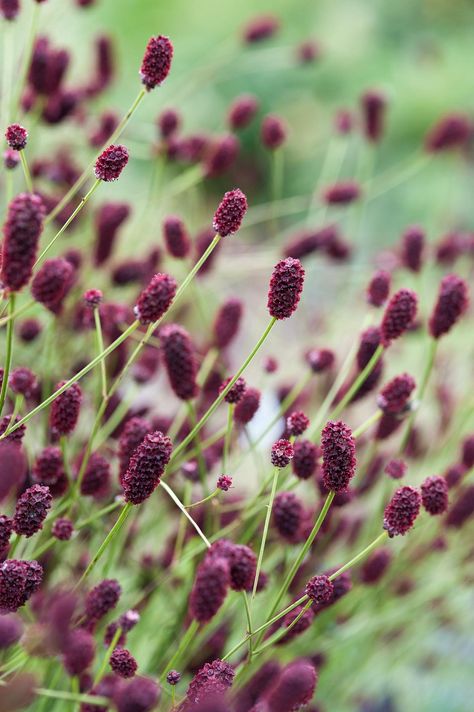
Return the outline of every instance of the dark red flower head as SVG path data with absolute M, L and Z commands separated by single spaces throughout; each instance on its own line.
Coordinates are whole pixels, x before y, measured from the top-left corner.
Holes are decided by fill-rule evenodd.
M 108 494 L 111 477 L 111 469 L 110 464 L 106 458 L 98 452 L 94 452 L 90 456 L 82 478 L 80 489 L 81 494 L 85 496 L 91 496 L 99 498 L 106 496 Z
M 388 533 L 390 537 L 397 535 L 404 535 L 411 529 L 420 510 L 421 500 L 421 496 L 417 489 L 409 486 L 404 486 L 395 492 L 385 509 L 383 527 Z
M 395 480 L 402 479 L 406 473 L 407 467 L 406 463 L 402 460 L 394 460 L 389 461 L 385 467 L 384 472 L 390 477 Z
M 10 149 L 8 149 L 3 152 L 4 165 L 7 170 L 12 170 L 16 168 L 20 162 L 20 158 L 17 151 Z
M 439 289 L 438 298 L 429 321 L 429 327 L 432 337 L 436 339 L 449 332 L 466 310 L 469 304 L 469 297 L 467 284 L 463 279 L 453 274 L 445 276 L 442 280 Z
M 121 588 L 117 580 L 113 579 L 105 579 L 88 592 L 85 602 L 85 611 L 88 621 L 93 622 L 97 622 L 115 608 L 119 600 L 121 593 Z
M 321 373 L 328 370 L 333 366 L 335 359 L 335 355 L 332 350 L 323 348 L 319 349 L 315 348 L 308 351 L 305 356 L 306 361 L 313 372 L 314 373 Z
M 20 10 L 20 0 L 0 0 L 0 13 L 4 19 L 10 21 L 15 20 Z
M 329 490 L 337 492 L 346 490 L 352 477 L 354 476 L 356 467 L 355 444 L 351 429 L 341 421 L 335 422 L 330 420 L 325 426 L 322 432 L 321 441 L 321 447 L 323 459 L 322 469 L 324 486 Z
M 230 404 L 238 404 L 242 399 L 246 391 L 247 385 L 245 379 L 241 377 L 239 377 L 232 386 L 227 392 L 224 398 L 225 401 Z M 229 377 L 222 383 L 219 389 L 219 394 L 223 393 L 233 379 Z
M 28 134 L 25 128 L 18 124 L 11 124 L 6 130 L 5 135 L 8 146 L 12 149 L 17 151 L 21 151 L 25 148 L 27 144 Z
M 177 288 L 176 280 L 168 274 L 159 273 L 154 275 L 150 282 L 140 295 L 134 310 L 137 319 L 144 325 L 149 324 L 161 318 L 169 308 L 174 298 Z
M 226 662 L 217 659 L 209 663 L 206 663 L 196 674 L 190 683 L 186 695 L 186 703 L 189 705 L 194 705 L 203 701 L 210 697 L 222 695 L 232 686 L 235 674 L 233 667 Z
M 95 289 L 91 289 L 84 292 L 83 299 L 87 307 L 91 309 L 97 308 L 103 300 L 103 294 L 101 290 Z
M 119 459 L 119 468 L 120 480 L 127 469 L 129 464 L 130 459 L 136 449 L 152 429 L 151 423 L 146 419 L 137 416 L 127 420 L 120 434 L 118 451 Z
M 384 548 L 374 550 L 364 563 L 361 570 L 361 578 L 362 582 L 368 585 L 372 585 L 378 582 L 383 576 L 387 570 L 392 558 L 392 555 L 389 549 Z
M 425 147 L 427 151 L 434 153 L 442 151 L 465 147 L 472 133 L 472 125 L 470 119 L 466 116 L 462 114 L 450 114 L 440 119 L 432 128 L 428 133 L 425 140 Z
M 271 462 L 274 467 L 283 468 L 289 464 L 294 455 L 294 449 L 292 443 L 288 440 L 284 439 L 280 439 L 273 444 L 271 450 Z
M 53 497 L 63 495 L 68 486 L 68 481 L 64 470 L 62 453 L 59 447 L 52 446 L 48 446 L 39 453 L 34 463 L 32 470 L 32 478 L 35 483 L 48 486 Z
M 13 529 L 15 533 L 29 537 L 42 529 L 43 523 L 51 506 L 52 498 L 49 487 L 35 484 L 23 492 L 16 504 L 13 520 Z
M 110 657 L 110 667 L 115 674 L 122 678 L 133 678 L 138 668 L 136 660 L 127 649 L 117 647 L 112 653 Z
M 26 343 L 29 343 L 35 340 L 39 335 L 41 333 L 42 327 L 39 321 L 35 319 L 26 319 L 19 324 L 19 336 L 22 341 Z
M 230 169 L 234 163 L 238 155 L 240 148 L 240 143 L 237 137 L 233 134 L 229 134 L 216 139 L 208 149 L 205 161 L 203 167 L 204 176 L 208 178 L 213 178 L 221 175 Z
M 409 289 L 404 288 L 395 293 L 387 304 L 381 325 L 382 344 L 387 347 L 392 341 L 400 337 L 412 324 L 416 316 L 418 303 L 418 299 L 416 293 Z
M 227 492 L 231 487 L 233 482 L 232 477 L 222 474 L 223 475 L 219 475 L 218 480 L 217 478 L 216 488 L 221 490 L 222 491 Z
M 394 415 L 402 413 L 407 407 L 412 393 L 416 386 L 414 379 L 410 375 L 405 373 L 392 379 L 381 391 L 377 399 L 377 406 L 386 413 Z
M 78 383 L 73 383 L 53 401 L 50 413 L 50 426 L 59 436 L 68 435 L 73 431 L 76 426 L 79 416 L 82 399 L 82 392 Z M 56 390 L 62 387 L 66 381 L 61 381 L 56 386 Z
M 302 708 L 310 702 L 316 689 L 317 679 L 317 675 L 316 670 L 312 663 L 307 660 L 301 659 L 288 664 L 279 675 L 270 690 L 264 697 L 270 712 L 294 712 Z
M 364 132 L 367 139 L 372 142 L 378 142 L 382 137 L 384 129 L 384 121 L 386 105 L 386 98 L 378 91 L 372 91 L 365 92 L 361 99 L 364 124 Z
M 443 513 L 447 510 L 448 504 L 448 485 L 446 479 L 440 476 L 432 476 L 425 479 L 421 486 L 421 498 L 424 509 L 431 515 L 438 515 Z
M 279 117 L 275 115 L 269 115 L 263 118 L 261 129 L 261 139 L 264 146 L 270 150 L 276 150 L 285 142 L 287 135 L 287 129 L 283 120 Z
M 318 447 L 308 440 L 298 440 L 294 445 L 294 456 L 292 462 L 292 469 L 294 474 L 300 479 L 308 479 L 315 473 L 320 452 Z
M 236 404 L 234 412 L 234 420 L 241 425 L 245 425 L 250 422 L 256 413 L 260 405 L 261 394 L 259 390 L 254 388 L 247 388 L 240 401 Z
M 151 38 L 147 45 L 140 70 L 140 75 L 143 83 L 148 91 L 149 91 L 160 85 L 167 77 L 169 73 L 173 56 L 173 46 L 169 38 L 165 36 L 160 35 Z
M 94 250 L 94 260 L 96 265 L 101 265 L 109 258 L 112 253 L 119 229 L 128 217 L 130 213 L 130 206 L 126 203 L 111 203 L 104 203 L 96 213 L 95 218 L 96 240 Z
M 180 126 L 181 120 L 180 116 L 176 110 L 172 109 L 166 109 L 158 116 L 157 123 L 162 139 L 167 139 L 174 135 L 178 130 Z
M 474 435 L 469 435 L 464 441 L 462 447 L 462 463 L 466 469 L 471 469 L 474 465 Z
M 195 349 L 190 336 L 184 328 L 175 324 L 171 324 L 163 327 L 160 331 L 160 339 L 164 357 L 165 364 L 172 389 L 178 398 L 185 401 L 194 398 L 198 392 L 198 388 L 196 380 L 198 368 L 196 358 Z
M 290 317 L 296 309 L 300 300 L 304 282 L 305 272 L 299 260 L 292 258 L 287 258 L 277 263 L 273 271 L 270 282 L 267 305 L 270 315 L 277 319 L 285 319 Z
M 217 234 L 223 237 L 227 236 L 236 232 L 240 229 L 242 221 L 247 211 L 248 207 L 246 195 L 238 188 L 225 193 L 215 213 L 213 220 L 213 227 Z
M 301 411 L 293 411 L 287 418 L 286 424 L 287 428 L 288 435 L 296 437 L 302 435 L 306 431 L 309 426 L 310 422 L 309 418 Z
M 402 237 L 401 250 L 401 258 L 405 267 L 413 272 L 417 273 L 421 270 L 423 258 L 423 252 L 425 244 L 425 233 L 419 226 L 410 226 L 404 233 Z
M 182 259 L 188 255 L 191 249 L 191 243 L 189 235 L 183 222 L 178 216 L 172 215 L 166 217 L 163 223 L 163 232 L 166 245 L 168 251 L 173 257 Z
M 303 505 L 300 499 L 292 492 L 280 492 L 275 498 L 273 509 L 273 522 L 276 529 L 283 538 L 291 542 L 294 541 L 298 533 L 303 519 L 304 511 Z
M 55 520 L 52 529 L 52 536 L 61 541 L 66 541 L 70 540 L 74 530 L 73 522 L 67 518 L 59 518 Z
M 0 610 L 7 612 L 14 612 L 26 603 L 29 598 L 37 591 L 41 583 L 43 575 L 43 570 L 40 564 L 36 561 L 31 561 L 7 559 L 0 566 Z
M 10 537 L 13 530 L 13 519 L 5 515 L 0 515 L 0 551 L 5 550 L 9 543 Z
M 160 699 L 161 693 L 161 688 L 152 678 L 135 676 L 132 680 L 125 684 L 120 685 L 114 697 L 114 701 L 117 707 L 117 712 L 150 712 L 155 709 Z
M 237 591 L 244 590 L 248 591 L 252 589 L 256 572 L 257 558 L 253 551 L 248 546 L 242 545 L 237 545 L 226 539 L 218 539 L 211 547 L 206 554 L 206 558 L 211 559 L 225 559 L 229 565 L 230 587 Z
M 70 676 L 78 676 L 90 667 L 95 657 L 95 641 L 92 635 L 87 630 L 81 629 L 75 629 L 69 634 L 63 657 L 64 667 Z
M 241 320 L 243 311 L 243 305 L 240 299 L 234 298 L 229 298 L 220 308 L 215 318 L 213 326 L 214 342 L 219 349 L 226 348 L 237 335 Z
M 346 205 L 358 199 L 361 194 L 361 189 L 358 183 L 354 181 L 344 181 L 335 184 L 324 190 L 323 197 L 325 203 L 332 205 Z
M 122 145 L 111 145 L 103 151 L 96 161 L 94 171 L 96 178 L 105 182 L 115 181 L 119 178 L 129 159 L 129 154 L 127 148 Z
M 181 679 L 181 673 L 175 670 L 172 670 L 167 673 L 166 679 L 168 683 L 169 684 L 173 686 L 178 684 Z
M 207 623 L 214 617 L 222 605 L 226 597 L 230 584 L 230 567 L 227 559 L 221 557 L 208 557 L 198 566 L 189 601 L 189 610 L 191 617 L 201 623 Z
M 245 42 L 251 44 L 270 38 L 279 30 L 280 24 L 278 18 L 273 15 L 262 15 L 251 20 L 244 29 L 244 38 Z
M 367 300 L 372 306 L 379 307 L 385 303 L 388 297 L 390 289 L 391 279 L 390 273 L 384 270 L 378 270 L 372 277 L 367 288 Z
M 23 193 L 13 198 L 8 207 L 7 218 L 3 228 L 4 240 L 2 246 L 2 264 L 1 279 L 5 287 L 13 291 L 18 291 L 27 284 L 31 276 L 36 256 L 39 239 L 43 228 L 43 221 L 45 210 L 42 200 L 38 195 Z
M 141 444 L 137 447 L 130 460 L 128 468 L 123 477 L 122 485 L 124 490 L 125 500 L 133 504 L 140 504 L 148 498 L 159 484 L 161 476 L 170 459 L 172 450 L 172 444 L 170 439 L 158 431 L 146 435 Z
M 35 93 L 48 96 L 53 99 L 60 98 L 61 94 L 61 85 L 70 61 L 70 54 L 65 50 L 51 47 L 49 39 L 44 36 L 39 36 L 36 40 L 34 48 L 28 76 L 28 81 Z
M 17 395 L 22 395 L 26 398 L 31 398 L 34 394 L 38 386 L 38 382 L 34 373 L 29 369 L 25 367 L 18 367 L 13 369 L 9 378 L 9 385 L 12 391 Z
M 32 282 L 31 289 L 32 294 L 35 300 L 43 305 L 55 314 L 61 310 L 62 302 L 73 284 L 74 269 L 68 260 L 59 257 L 46 260 L 34 277 Z
M 323 574 L 315 576 L 308 581 L 305 590 L 306 595 L 314 602 L 320 604 L 328 603 L 333 598 L 334 587 L 328 576 Z
M 2 615 L 0 618 L 0 650 L 4 650 L 20 640 L 23 633 L 23 625 L 20 617 L 12 614 L 10 615 Z
M 235 99 L 229 108 L 228 115 L 228 121 L 229 125 L 232 130 L 237 130 L 245 128 L 253 119 L 258 109 L 259 105 L 258 99 L 254 96 L 249 94 L 239 96 Z

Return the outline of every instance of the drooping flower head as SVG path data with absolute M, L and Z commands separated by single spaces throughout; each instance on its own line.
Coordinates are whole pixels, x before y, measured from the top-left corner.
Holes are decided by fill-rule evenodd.
M 165 36 L 159 35 L 150 38 L 145 51 L 140 70 L 140 74 L 142 82 L 148 91 L 149 91 L 160 85 L 167 77 L 169 73 L 173 56 L 173 46 L 169 38 Z
M 289 318 L 294 312 L 298 306 L 303 288 L 305 272 L 299 260 L 289 257 L 277 263 L 273 271 L 270 282 L 267 305 L 270 315 L 277 320 Z
M 141 444 L 137 447 L 130 460 L 128 468 L 123 477 L 122 484 L 126 501 L 136 505 L 141 503 L 149 497 L 158 485 L 162 474 L 171 457 L 172 447 L 171 440 L 158 430 L 146 435 Z
M 468 287 L 465 281 L 456 275 L 452 274 L 446 276 L 442 279 L 439 290 L 438 298 L 429 321 L 429 326 L 430 332 L 433 338 L 438 339 L 443 335 L 449 332 L 466 310 L 469 303 Z
M 8 206 L 7 218 L 3 228 L 4 240 L 2 246 L 2 256 L 1 279 L 5 287 L 13 291 L 18 291 L 27 284 L 31 276 L 36 256 L 39 239 L 43 228 L 43 221 L 45 210 L 41 197 L 32 194 L 22 193 L 15 197 Z
M 112 182 L 119 178 L 129 159 L 129 154 L 127 148 L 123 145 L 111 145 L 103 151 L 96 161 L 94 171 L 96 178 L 105 182 Z
M 339 492 L 347 489 L 350 481 L 355 473 L 356 462 L 355 449 L 355 444 L 351 429 L 341 421 L 329 421 L 323 429 L 321 439 L 321 446 L 323 461 L 322 465 L 323 479 L 324 486 L 329 490 Z
M 418 300 L 416 293 L 409 289 L 404 288 L 395 293 L 387 304 L 381 325 L 382 342 L 384 346 L 388 346 L 392 341 L 398 338 L 410 327 L 414 320 L 417 312 Z
M 409 486 L 404 486 L 395 492 L 385 509 L 383 527 L 388 533 L 390 537 L 406 534 L 412 527 L 416 518 L 419 514 L 421 502 L 421 496 L 417 489 Z
M 238 188 L 225 193 L 215 213 L 213 220 L 213 227 L 217 234 L 224 237 L 237 232 L 240 228 L 243 219 L 247 211 L 248 207 L 246 195 Z

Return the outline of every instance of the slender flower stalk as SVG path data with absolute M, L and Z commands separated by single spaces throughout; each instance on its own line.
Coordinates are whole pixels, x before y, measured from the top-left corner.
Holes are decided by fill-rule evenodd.
M 332 420 L 336 419 L 338 416 L 357 393 L 375 367 L 382 355 L 384 350 L 384 345 L 379 345 L 364 369 L 360 372 L 348 390 L 337 405 L 330 414 L 329 419 Z
M 177 496 L 169 486 L 163 479 L 160 484 L 180 510 L 181 510 L 182 514 L 186 517 L 201 538 L 208 549 L 211 545 L 209 541 L 202 531 L 199 526 L 191 516 L 184 505 L 181 502 Z
M 382 417 L 383 413 L 381 410 L 377 410 L 376 412 L 365 421 L 359 427 L 353 431 L 353 437 L 355 438 L 359 437 L 364 433 L 374 424 Z
M 3 377 L 0 393 L 0 415 L 2 413 L 6 397 L 8 385 L 9 376 L 12 364 L 13 346 L 14 322 L 13 316 L 15 309 L 15 292 L 12 291 L 8 299 L 9 313 L 10 318 L 7 325 L 5 363 Z M 10 428 L 10 432 L 15 428 Z
M 417 394 L 417 409 L 418 411 L 423 400 L 428 383 L 433 369 L 436 357 L 438 343 L 439 343 L 437 339 L 430 339 L 430 342 L 428 352 L 428 356 L 425 363 L 425 367 Z M 407 447 L 415 420 L 417 411 L 414 410 L 409 416 L 401 442 L 399 450 L 399 454 L 402 455 Z
M 93 687 L 96 687 L 104 676 L 108 663 L 109 665 L 110 658 L 118 643 L 122 634 L 122 630 L 121 627 L 118 627 L 114 634 L 112 639 L 106 651 L 101 664 L 95 676 L 93 683 Z
M 94 318 L 96 334 L 97 348 L 99 355 L 104 351 L 104 344 L 102 330 L 101 319 L 99 310 L 96 306 L 93 311 L 94 311 Z M 101 392 L 102 397 L 104 400 L 107 396 L 107 377 L 105 360 L 100 361 Z
M 26 157 L 25 150 L 21 150 L 19 153 L 22 165 L 23 173 L 24 173 L 25 181 L 28 192 L 33 193 L 33 184 L 31 175 Z
M 252 591 L 252 601 L 256 595 L 265 548 L 275 496 L 277 488 L 280 469 L 276 466 L 273 473 L 272 484 L 269 501 L 267 507 L 262 536 L 258 558 L 256 571 Z
M 77 585 L 78 587 L 86 579 L 101 558 L 108 547 L 117 535 L 118 535 L 126 520 L 130 514 L 133 507 L 132 503 L 126 503 L 123 507 L 118 518 L 98 549 L 95 553 L 81 577 Z

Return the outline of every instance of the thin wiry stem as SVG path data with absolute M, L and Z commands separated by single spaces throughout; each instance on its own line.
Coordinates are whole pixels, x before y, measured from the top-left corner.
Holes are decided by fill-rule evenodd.
M 13 345 L 14 322 L 13 315 L 15 307 L 15 294 L 13 291 L 9 297 L 9 308 L 10 320 L 8 321 L 6 339 L 6 352 L 3 378 L 0 393 L 0 415 L 2 413 L 6 397 L 10 372 L 12 363 Z M 13 426 L 11 430 L 15 429 Z
M 333 420 L 337 418 L 347 405 L 357 393 L 368 377 L 370 375 L 383 354 L 384 349 L 384 345 L 379 345 L 371 358 L 363 370 L 358 375 L 348 390 L 344 395 L 341 400 L 330 414 L 328 419 Z
M 22 167 L 25 179 L 26 186 L 29 193 L 33 193 L 33 184 L 31 175 L 25 153 L 25 149 L 19 151 Z
M 257 590 L 263 559 L 270 522 L 274 501 L 278 483 L 279 472 L 281 471 L 275 466 L 273 475 L 272 484 L 264 525 L 255 575 L 252 592 L 252 600 L 255 598 Z

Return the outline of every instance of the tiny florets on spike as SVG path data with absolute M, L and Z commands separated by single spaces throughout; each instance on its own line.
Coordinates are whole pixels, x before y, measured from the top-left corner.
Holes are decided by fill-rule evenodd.
M 112 182 L 119 178 L 129 159 L 129 154 L 127 148 L 122 145 L 111 145 L 103 151 L 96 161 L 94 171 L 96 178 L 105 182 Z
M 37 591 L 41 583 L 43 575 L 43 570 L 41 566 L 38 562 L 21 560 L 7 559 L 0 566 L 0 610 L 7 612 L 14 612 L 26 603 L 30 596 Z
M 293 712 L 300 709 L 310 702 L 314 693 L 318 679 L 315 667 L 307 660 L 301 659 L 293 662 L 286 666 L 277 678 L 270 690 L 265 696 L 265 700 L 268 705 L 268 709 L 272 712 Z
M 247 211 L 248 207 L 246 195 L 238 188 L 225 193 L 215 213 L 213 220 L 213 228 L 221 237 L 225 237 L 236 232 L 240 229 L 242 221 Z
M 113 579 L 105 579 L 88 592 L 85 602 L 85 611 L 88 621 L 93 622 L 97 622 L 115 608 L 119 600 L 121 593 L 121 588 L 117 580 Z
M 285 439 L 280 439 L 273 444 L 271 448 L 271 462 L 274 467 L 283 468 L 287 466 L 293 458 L 294 454 L 294 448 L 291 442 Z
M 15 197 L 8 206 L 7 218 L 3 228 L 4 240 L 2 246 L 2 255 L 1 278 L 3 285 L 12 291 L 18 291 L 27 284 L 31 276 L 36 256 L 39 239 L 43 228 L 43 221 L 45 210 L 41 197 L 32 194 L 22 193 Z
M 17 502 L 13 519 L 13 530 L 18 534 L 30 537 L 37 532 L 42 529 L 43 523 L 51 506 L 52 498 L 49 487 L 36 484 L 26 490 L 20 497 Z
M 389 567 L 392 557 L 390 550 L 386 548 L 381 548 L 374 551 L 363 564 L 361 571 L 361 578 L 362 582 L 368 585 L 372 585 L 378 582 L 383 576 Z
M 5 515 L 0 515 L 0 552 L 5 550 L 9 543 L 10 537 L 13 530 L 13 519 Z
M 315 473 L 320 452 L 318 447 L 308 440 L 298 440 L 294 445 L 294 456 L 292 462 L 292 469 L 294 474 L 300 479 L 308 479 Z
M 310 579 L 307 584 L 305 590 L 306 595 L 314 602 L 320 604 L 328 603 L 332 598 L 334 590 L 334 586 L 327 575 L 317 575 Z
M 386 307 L 381 325 L 382 345 L 387 346 L 394 340 L 398 338 L 410 327 L 414 320 L 417 312 L 418 300 L 416 293 L 409 289 L 401 289 L 393 295 Z
M 258 109 L 259 105 L 258 99 L 252 95 L 243 95 L 236 98 L 229 108 L 227 120 L 231 129 L 234 130 L 244 129 L 253 119 Z
M 209 663 L 206 663 L 196 674 L 190 683 L 186 695 L 186 702 L 190 705 L 194 705 L 213 696 L 223 695 L 232 685 L 235 674 L 233 667 L 226 662 L 217 659 Z
M 216 488 L 221 490 L 222 491 L 227 492 L 231 487 L 233 482 L 232 477 L 222 474 L 223 475 L 219 475 L 218 480 L 217 478 Z
M 166 245 L 168 251 L 173 257 L 182 259 L 188 255 L 191 249 L 191 242 L 187 231 L 183 221 L 178 216 L 170 215 L 163 222 L 163 232 Z
M 110 666 L 114 673 L 120 677 L 126 679 L 134 677 L 138 669 L 138 665 L 135 659 L 127 649 L 117 647 L 112 653 L 110 657 Z
M 384 270 L 378 270 L 372 277 L 367 288 L 367 300 L 372 306 L 379 307 L 385 303 L 388 297 L 390 289 L 391 277 L 390 273 Z
M 9 385 L 12 391 L 17 395 L 22 395 L 26 398 L 31 398 L 37 390 L 38 382 L 34 373 L 29 369 L 25 367 L 18 367 L 13 369 L 9 378 Z
M 11 124 L 6 130 L 5 135 L 7 143 L 10 148 L 14 150 L 19 151 L 23 150 L 27 146 L 28 133 L 25 128 L 18 124 Z
M 194 582 L 189 601 L 189 610 L 192 617 L 200 623 L 207 623 L 214 617 L 222 605 L 227 595 L 228 590 L 230 586 L 230 567 L 228 561 L 224 558 L 212 557 L 206 559 L 198 566 Z
M 136 416 L 127 420 L 119 436 L 119 447 L 118 451 L 119 459 L 119 474 L 121 479 L 128 467 L 131 457 L 136 449 L 140 444 L 148 433 L 152 431 L 151 423 L 146 419 Z
M 345 181 L 343 182 L 337 183 L 331 186 L 324 191 L 323 196 L 324 202 L 331 205 L 346 205 L 358 199 L 361 194 L 361 189 L 358 183 L 354 181 Z
M 411 271 L 417 273 L 421 270 L 423 259 L 423 252 L 425 244 L 425 233 L 419 226 L 410 226 L 404 233 L 402 237 L 401 252 L 401 258 L 405 267 Z
M 294 540 L 299 531 L 304 512 L 302 503 L 298 497 L 292 492 L 281 492 L 275 498 L 273 509 L 273 522 L 279 534 L 290 542 Z
M 406 463 L 402 460 L 397 459 L 393 459 L 388 462 L 384 469 L 385 473 L 395 480 L 402 479 L 406 473 L 407 469 Z
M 71 520 L 67 518 L 58 518 L 54 523 L 52 529 L 52 536 L 61 541 L 66 541 L 70 540 L 74 531 L 74 527 Z
M 372 142 L 378 142 L 382 138 L 384 127 L 384 123 L 386 104 L 386 98 L 378 91 L 371 90 L 363 94 L 361 99 L 364 124 L 364 132 L 367 139 Z
M 445 276 L 442 280 L 439 289 L 438 298 L 429 321 L 429 326 L 430 332 L 433 338 L 438 339 L 443 335 L 449 332 L 466 310 L 469 304 L 469 297 L 467 284 L 463 279 L 453 274 Z
M 166 109 L 158 116 L 157 123 L 162 139 L 167 139 L 174 135 L 178 131 L 181 122 L 181 118 L 177 111 L 173 109 Z
M 160 85 L 167 77 L 169 73 L 173 56 L 173 46 L 169 38 L 165 36 L 159 35 L 150 38 L 145 51 L 140 70 L 140 75 L 143 83 L 148 91 L 149 91 Z
M 377 399 L 377 405 L 384 413 L 391 414 L 397 414 L 401 413 L 407 408 L 409 401 L 411 395 L 416 386 L 414 379 L 410 375 L 405 373 L 392 379 L 381 391 Z
M 157 683 L 152 679 L 147 677 L 135 676 L 132 680 L 119 686 L 117 691 L 114 696 L 114 701 L 117 708 L 117 712 L 149 712 L 155 710 L 160 698 L 161 693 L 161 689 Z
M 166 679 L 168 683 L 168 684 L 173 686 L 178 684 L 181 679 L 181 673 L 175 670 L 172 670 L 167 673 Z
M 190 336 L 184 328 L 178 325 L 170 324 L 162 328 L 160 332 L 160 338 L 166 367 L 171 386 L 176 396 L 182 400 L 189 400 L 195 397 L 198 391 L 198 388 L 196 380 L 198 368 L 195 352 L 195 348 L 193 344 Z
M 288 435 L 296 437 L 302 435 L 306 431 L 309 426 L 310 422 L 309 418 L 305 415 L 303 411 L 295 411 L 290 414 L 287 418 L 286 424 Z
M 91 309 L 97 308 L 103 300 L 103 294 L 101 290 L 95 289 L 90 289 L 85 292 L 83 296 L 84 303 Z
M 175 296 L 177 288 L 176 280 L 168 274 L 158 273 L 153 276 L 149 284 L 141 293 L 134 310 L 137 319 L 144 325 L 149 324 L 161 318 L 169 308 Z
M 404 535 L 411 529 L 420 510 L 421 500 L 421 495 L 417 490 L 409 486 L 404 486 L 395 492 L 385 509 L 383 527 L 391 538 L 396 535 Z
M 243 312 L 242 300 L 235 298 L 229 298 L 220 308 L 215 318 L 213 326 L 214 342 L 219 349 L 226 348 L 234 339 L 238 332 Z
M 122 484 L 126 501 L 136 505 L 141 503 L 149 497 L 158 485 L 162 474 L 171 457 L 172 443 L 170 439 L 158 431 L 146 435 L 144 439 L 134 452 L 130 460 L 128 468 L 123 477 Z
M 438 515 L 443 513 L 447 510 L 448 504 L 448 485 L 446 479 L 440 476 L 432 476 L 425 479 L 421 486 L 421 498 L 424 509 L 431 515 Z
M 285 319 L 291 317 L 298 305 L 303 288 L 305 272 L 299 260 L 292 258 L 287 258 L 277 263 L 273 271 L 270 282 L 267 305 L 270 315 L 276 319 Z
M 242 399 L 247 389 L 247 385 L 245 379 L 241 377 L 239 377 L 225 395 L 224 400 L 228 403 L 234 405 L 239 403 Z M 231 376 L 222 383 L 219 389 L 220 394 L 224 392 L 227 387 L 233 379 Z
M 351 429 L 341 421 L 335 422 L 330 420 L 324 427 L 321 438 L 321 447 L 323 459 L 322 469 L 324 486 L 329 490 L 337 492 L 346 490 L 352 477 L 354 476 L 356 464 L 355 449 L 355 444 Z
M 254 388 L 247 388 L 240 401 L 236 404 L 234 412 L 234 420 L 241 425 L 245 425 L 250 422 L 258 410 L 260 405 L 260 401 L 261 395 L 260 391 Z
M 276 150 L 285 142 L 287 135 L 287 129 L 285 124 L 280 117 L 273 115 L 269 115 L 263 118 L 261 129 L 261 139 L 264 146 L 270 150 Z
M 76 426 L 79 416 L 82 399 L 82 392 L 79 384 L 73 383 L 53 401 L 50 414 L 50 426 L 59 436 L 68 435 L 73 431 Z M 62 387 L 66 383 L 63 381 L 56 384 L 56 390 Z
M 47 308 L 54 313 L 60 312 L 62 306 L 62 302 L 67 293 L 72 286 L 74 270 L 70 262 L 63 258 L 53 258 L 46 261 L 35 275 L 32 282 L 31 289 L 32 295 L 36 301 L 42 304 Z
M 77 676 L 84 672 L 92 663 L 94 659 L 96 646 L 93 636 L 87 630 L 81 629 L 77 629 L 72 631 L 68 637 L 67 645 L 63 657 L 64 667 L 70 676 Z

